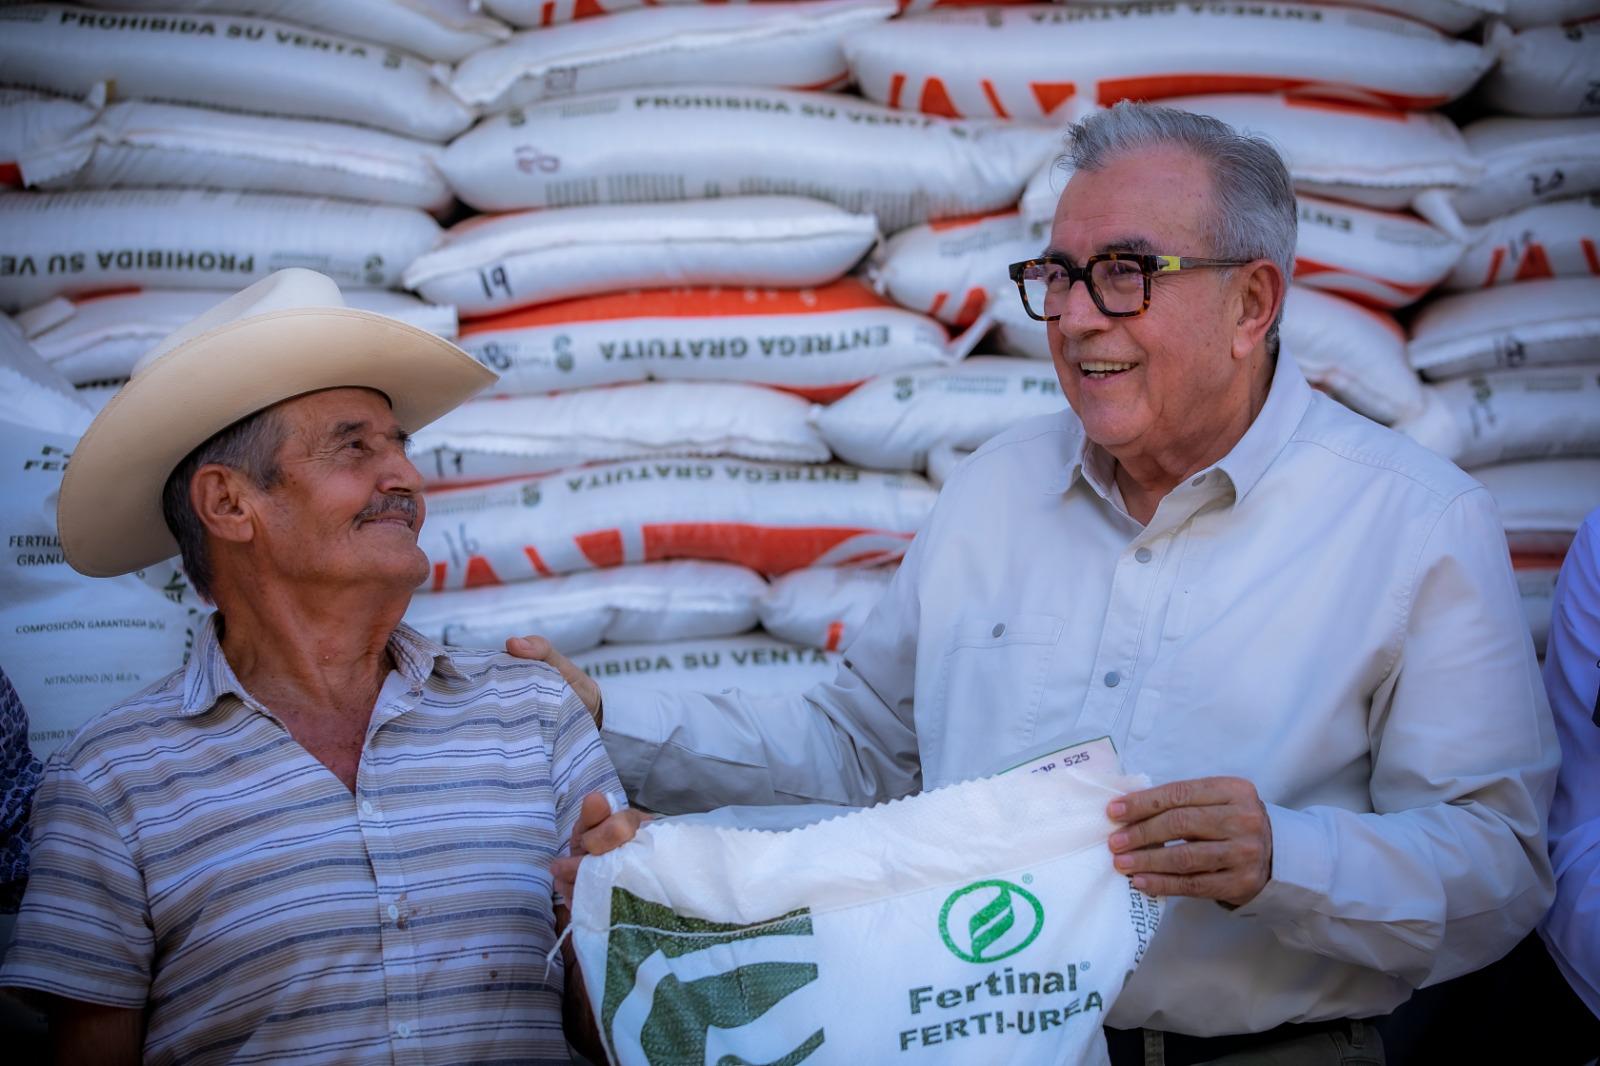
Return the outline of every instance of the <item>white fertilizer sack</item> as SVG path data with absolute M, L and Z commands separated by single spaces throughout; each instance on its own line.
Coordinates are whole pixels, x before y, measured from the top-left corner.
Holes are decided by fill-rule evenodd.
M 48 149 L 67 141 L 86 130 L 93 124 L 104 97 L 103 89 L 88 102 L 22 89 L 0 87 L 0 186 L 22 187 L 24 183 L 18 160 L 33 152 Z
M 16 318 L 41 356 L 73 384 L 129 377 L 135 363 L 167 336 L 231 295 L 231 291 L 199 290 L 148 290 L 68 300 L 59 297 L 21 313 Z M 383 290 L 352 289 L 344 294 L 347 306 L 391 316 L 450 340 L 456 336 L 457 323 L 454 308 L 427 304 L 407 294 Z
M 748 85 L 803 89 L 836 89 L 849 79 L 839 41 L 843 34 L 887 19 L 897 11 L 893 0 L 812 0 L 738 5 L 679 6 L 634 11 L 516 34 L 510 41 L 472 54 L 458 65 L 449 83 L 453 93 L 470 105 L 491 112 L 577 94 L 635 87 L 660 87 L 689 83 Z
M 1479 90 L 1483 102 L 1495 111 L 1528 116 L 1568 116 L 1600 113 L 1600 25 L 1592 22 L 1558 26 L 1546 26 L 1517 31 L 1497 25 L 1489 37 L 1488 48 L 1498 54 L 1498 64 L 1486 75 Z
M 1505 371 L 1460 378 L 1425 388 L 1425 406 L 1420 414 L 1394 427 L 1467 469 L 1508 461 L 1600 455 L 1600 369 L 1592 366 Z
M 1325 0 L 1337 6 L 1368 7 L 1423 22 L 1448 34 L 1455 35 L 1471 28 L 1488 16 L 1504 15 L 1507 4 L 1517 0 L 1370 0 Z
M 1580 21 L 1600 15 L 1600 0 L 1505 0 L 1505 20 L 1512 27 L 1519 30 L 1533 27 Z
M 1600 457 L 1504 463 L 1474 469 L 1473 476 L 1488 490 L 1496 503 L 1512 553 L 1560 553 L 1566 550 L 1586 516 L 1600 505 Z
M 7 84 L 78 96 L 102 82 L 114 84 L 117 96 L 363 124 L 436 141 L 448 140 L 471 124 L 472 112 L 437 82 L 427 62 L 368 41 L 331 34 L 265 18 L 176 12 L 108 12 L 61 4 L 0 5 L 0 69 Z
M 206 12 L 257 15 L 379 43 L 432 60 L 455 61 L 510 36 L 510 27 L 479 12 L 478 0 L 341 0 L 333 4 L 322 0 L 97 0 L 94 7 L 135 12 L 155 6 L 166 12 Z
M 1396 308 L 1415 302 L 1450 274 L 1464 252 L 1464 243 L 1410 213 L 1381 211 L 1303 195 L 1299 195 L 1299 227 L 1295 258 L 1295 283 L 1324 290 L 1379 308 Z
M 1240 131 L 1266 137 L 1282 155 L 1297 189 L 1310 194 L 1382 208 L 1405 208 L 1428 189 L 1459 189 L 1476 180 L 1482 171 L 1459 130 L 1446 117 L 1432 112 L 1402 111 L 1313 97 L 1251 93 L 1177 98 L 1163 102 L 1169 106 L 1216 117 Z
M 460 345 L 501 377 L 494 389 L 503 394 L 537 393 L 643 380 L 717 380 L 769 385 L 824 403 L 842 396 L 868 378 L 896 369 L 944 361 L 948 342 L 944 329 L 931 319 L 890 303 L 852 277 L 817 289 L 688 289 L 620 293 L 565 301 L 473 321 L 463 327 Z
M 1060 146 L 1059 130 L 1028 125 L 964 122 L 905 114 L 843 95 L 735 87 L 693 86 L 600 93 L 541 104 L 487 119 L 449 146 L 440 163 L 457 196 L 482 212 L 601 203 L 658 202 L 746 195 L 798 195 L 832 202 L 852 212 L 874 215 L 885 234 L 930 219 L 997 211 L 1014 203 L 1028 177 Z
M 1407 360 L 1405 333 L 1391 315 L 1315 289 L 1290 285 L 1279 335 L 1283 351 L 1292 356 L 1310 383 L 1326 391 L 1346 405 L 1386 425 L 1419 413 L 1423 402 L 1421 385 Z
M 901 305 L 963 328 L 977 319 L 993 298 L 1015 299 L 1015 288 L 1007 273 L 1008 264 L 1040 254 L 1049 241 L 1050 221 L 1010 211 L 994 215 L 935 221 L 897 232 L 875 250 L 868 270 L 875 288 Z
M 894 573 L 894 568 L 810 568 L 795 571 L 774 579 L 758 603 L 761 628 L 782 639 L 832 652 L 845 650 L 859 632 L 867 617 L 886 591 Z
M 1062 411 L 1067 406 L 1052 365 L 1029 359 L 977 356 L 954 366 L 922 368 L 879 376 L 833 404 L 816 410 L 813 419 L 833 453 L 846 462 L 869 468 L 899 470 L 925 468 L 931 447 L 940 442 L 971 449 L 1025 418 Z
M 1103 741 L 1093 761 L 970 781 L 786 831 L 737 829 L 666 819 L 647 824 L 628 845 L 582 863 L 573 900 L 572 937 L 601 1036 L 613 1061 L 629 1066 L 684 1062 L 890 1062 L 907 1055 L 928 1063 L 1109 1063 L 1101 1023 L 1156 932 L 1160 908 L 1112 867 L 1105 806 L 1113 797 L 1146 784 L 1146 778 L 1122 775 Z
M 1487 370 L 1557 365 L 1600 364 L 1600 277 L 1539 280 L 1442 297 L 1427 304 L 1415 318 L 1408 348 L 1411 365 L 1432 381 Z
M 1466 222 L 1482 222 L 1532 204 L 1573 197 L 1600 190 L 1600 116 L 1550 119 L 1489 117 L 1464 127 L 1463 136 L 1484 170 L 1481 179 L 1457 193 L 1453 200 L 1455 210 Z
M 1446 283 L 1449 289 L 1468 290 L 1525 281 L 1567 276 L 1600 276 L 1600 195 L 1592 194 L 1586 197 L 1537 204 L 1491 221 L 1472 231 L 1469 248 Z
M 791 462 L 825 462 L 831 455 L 819 432 L 808 421 L 809 403 L 796 396 L 757 386 L 708 382 L 656 382 L 583 390 L 547 396 L 522 396 L 470 400 L 412 435 L 412 458 L 429 484 L 444 484 L 540 474 L 585 463 L 637 457 L 723 456 Z
M 835 675 L 840 656 L 814 647 L 803 647 L 757 632 L 739 636 L 676 641 L 606 644 L 571 658 L 607 691 L 619 686 L 681 692 L 721 691 L 734 688 L 758 695 L 787 695 L 799 693 Z
M 607 641 L 619 642 L 687 640 L 738 634 L 756 625 L 758 604 L 768 588 L 765 581 L 752 571 L 728 564 L 689 560 L 620 567 L 513 584 L 414 596 L 404 620 L 428 637 L 453 646 L 500 649 L 511 636 L 542 635 L 565 654 L 572 655 Z
M 755 196 L 679 203 L 666 208 L 653 204 L 592 205 L 471 218 L 448 231 L 441 246 L 410 264 L 404 284 L 432 301 L 456 305 L 464 315 L 481 315 L 536 303 L 628 289 L 712 285 L 796 288 L 828 284 L 843 276 L 871 247 L 877 236 L 875 219 L 819 201 L 787 196 Z
M 932 507 L 935 492 L 915 475 L 871 472 L 838 465 L 809 466 L 728 459 L 675 459 L 607 463 L 548 476 L 433 492 L 419 542 L 432 566 L 427 586 L 436 591 L 506 582 L 632 563 L 692 558 L 736 563 L 770 576 L 807 566 L 872 565 L 899 559 Z
M 442 149 L 432 142 L 347 124 L 234 113 L 178 105 L 129 102 L 110 105 L 90 127 L 49 147 L 35 148 L 18 156 L 20 176 L 24 185 L 52 190 L 124 187 L 201 187 L 326 196 L 443 210 L 453 198 L 435 163 Z
M 1371 11 L 1300 4 L 1161 3 L 1082 6 L 1029 5 L 1007 8 L 939 11 L 899 19 L 849 35 L 844 50 L 863 95 L 894 107 L 951 117 L 989 116 L 1027 120 L 1051 119 L 1066 102 L 1083 96 L 1104 107 L 1123 99 L 1142 100 L 1207 93 L 1292 91 L 1408 109 L 1436 107 L 1466 92 L 1492 63 L 1492 56 L 1477 44 L 1452 38 L 1412 20 Z
M 116 288 L 238 289 L 283 267 L 302 266 L 326 273 L 344 288 L 388 288 L 397 286 L 405 266 L 436 243 L 441 233 L 433 219 L 419 209 L 327 199 L 227 191 L 161 189 L 34 194 L 0 192 L 0 309 L 26 308 L 55 296 L 85 294 Z

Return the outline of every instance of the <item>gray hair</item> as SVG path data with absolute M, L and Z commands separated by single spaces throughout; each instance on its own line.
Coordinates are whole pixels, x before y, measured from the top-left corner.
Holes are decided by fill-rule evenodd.
M 1079 170 L 1096 171 L 1127 151 L 1170 146 L 1187 150 L 1208 164 L 1213 178 L 1214 215 L 1209 226 L 1212 257 L 1241 260 L 1268 259 L 1278 266 L 1287 282 L 1292 277 L 1297 234 L 1297 204 L 1288 171 L 1279 153 L 1267 140 L 1239 132 L 1216 118 L 1173 108 L 1123 101 L 1074 125 L 1067 133 L 1068 150 L 1058 163 Z M 1269 356 L 1277 357 L 1282 307 L 1265 337 Z
M 190 491 L 194 475 L 204 465 L 218 464 L 241 472 L 260 488 L 271 489 L 283 475 L 276 455 L 286 436 L 286 429 L 275 408 L 269 407 L 235 422 L 212 436 L 189 453 L 169 475 L 162 492 L 162 512 L 166 525 L 178 543 L 184 569 L 195 591 L 211 603 L 213 575 L 204 525 L 192 503 Z

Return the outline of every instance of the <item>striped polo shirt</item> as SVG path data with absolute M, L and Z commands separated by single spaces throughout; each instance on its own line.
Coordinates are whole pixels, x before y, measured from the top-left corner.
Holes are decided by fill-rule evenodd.
M 554 669 L 499 653 L 445 649 L 401 624 L 387 645 L 393 662 L 368 726 L 354 795 L 242 687 L 221 651 L 214 617 L 200 633 L 188 666 L 91 721 L 48 764 L 35 804 L 32 876 L 0 982 L 98 1004 L 147 1009 L 147 1063 L 386 1062 L 409 1064 L 568 1061 L 561 1023 L 562 964 L 545 960 L 554 943 L 550 862 L 565 850 L 584 794 L 623 794 L 587 711 Z

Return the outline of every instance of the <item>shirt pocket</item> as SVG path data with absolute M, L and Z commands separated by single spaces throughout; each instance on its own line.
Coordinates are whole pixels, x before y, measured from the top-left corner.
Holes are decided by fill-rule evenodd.
M 952 627 L 942 659 L 937 705 L 942 719 L 938 725 L 942 751 L 938 756 L 941 784 L 959 780 L 981 771 L 1007 754 L 1031 745 L 1035 739 L 1037 718 L 1047 674 L 1065 628 L 1064 619 L 1049 614 L 1015 614 L 1003 616 L 961 618 Z

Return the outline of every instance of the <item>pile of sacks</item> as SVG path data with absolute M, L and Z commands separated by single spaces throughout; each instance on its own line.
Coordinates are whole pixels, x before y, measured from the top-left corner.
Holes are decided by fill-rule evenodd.
M 1410 434 L 1478 474 L 1502 504 L 1535 630 L 1567 540 L 1600 495 L 1600 107 L 1587 77 L 1600 66 L 1600 0 L 1385 0 L 1377 4 L 1075 4 L 828 0 L 728 4 L 626 0 L 362 0 L 336 5 L 280 0 L 266 19 L 251 0 L 101 0 L 0 6 L 0 184 L 0 303 L 21 339 L 91 407 L 106 402 L 145 350 L 227 293 L 284 265 L 310 266 L 337 279 L 353 305 L 396 315 L 457 342 L 502 376 L 498 387 L 418 435 L 416 459 L 431 487 L 424 545 L 433 567 L 408 619 L 446 642 L 494 646 L 511 634 L 542 631 L 607 683 L 793 691 L 830 672 L 960 457 L 1017 420 L 1063 408 L 1042 325 L 1025 317 L 1004 266 L 1042 250 L 1065 173 L 1055 162 L 1067 121 L 1122 98 L 1166 100 L 1270 137 L 1285 154 L 1301 198 L 1296 270 L 1283 345 L 1316 385 L 1362 413 Z M 35 714 L 35 747 L 47 753 L 80 717 L 147 682 L 122 646 L 61 624 L 47 633 L 112 682 L 89 699 L 72 698 L 32 651 L 42 625 L 23 618 L 0 632 L 0 660 Z M 82 587 L 55 571 L 17 594 L 42 619 Z M 174 570 L 145 581 L 186 614 L 196 607 Z

